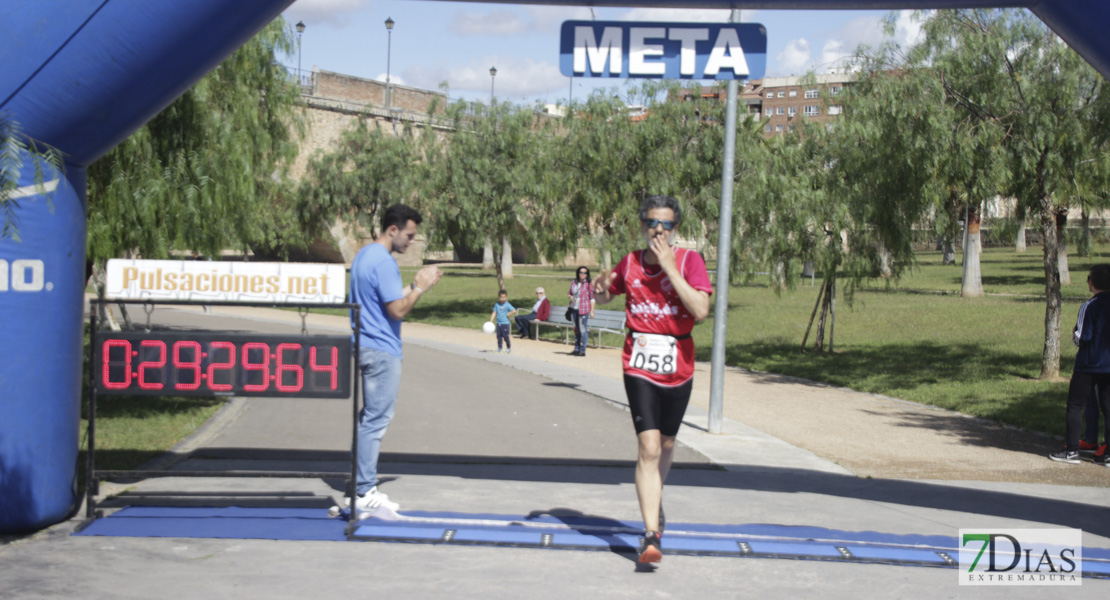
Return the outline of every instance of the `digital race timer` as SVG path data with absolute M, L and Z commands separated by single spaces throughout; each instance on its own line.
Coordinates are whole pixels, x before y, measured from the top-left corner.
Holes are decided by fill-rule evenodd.
M 350 336 L 265 335 L 197 332 L 119 332 L 97 335 L 94 350 L 95 385 L 98 393 L 129 395 L 221 396 L 249 396 L 347 398 L 351 392 L 352 345 Z

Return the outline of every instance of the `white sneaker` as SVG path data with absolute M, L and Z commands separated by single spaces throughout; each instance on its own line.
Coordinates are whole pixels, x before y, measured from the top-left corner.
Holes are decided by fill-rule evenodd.
M 363 495 L 357 496 L 356 503 L 356 509 L 361 512 L 372 512 L 381 507 L 385 507 L 395 512 L 399 509 L 399 504 L 389 500 L 387 495 L 379 491 L 376 485 Z M 345 500 L 345 506 L 349 506 L 349 498 Z

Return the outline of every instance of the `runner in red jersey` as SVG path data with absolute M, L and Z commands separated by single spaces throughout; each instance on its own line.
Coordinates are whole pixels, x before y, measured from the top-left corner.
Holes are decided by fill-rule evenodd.
M 697 252 L 673 248 L 674 230 L 680 221 L 681 211 L 677 200 L 668 196 L 652 196 L 645 199 L 640 210 L 641 230 L 648 248 L 627 254 L 612 272 L 602 271 L 595 280 L 595 297 L 598 304 L 606 304 L 619 294 L 626 294 L 627 325 L 631 331 L 625 342 L 622 359 L 626 392 L 638 440 L 638 456 L 635 477 L 638 498 L 645 525 L 645 535 L 638 562 L 648 563 L 661 561 L 661 537 L 665 522 L 661 505 L 662 487 L 670 468 L 676 436 L 686 409 L 692 387 L 694 347 L 690 334 L 695 324 L 708 316 L 711 287 L 704 261 Z

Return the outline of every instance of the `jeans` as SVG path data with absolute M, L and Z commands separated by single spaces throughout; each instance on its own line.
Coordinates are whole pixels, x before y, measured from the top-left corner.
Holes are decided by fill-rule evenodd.
M 589 313 L 581 313 L 576 311 L 572 313 L 575 326 L 575 351 L 584 354 L 588 341 L 588 327 Z
M 530 335 L 531 321 L 535 320 L 537 317 L 536 313 L 532 313 L 527 315 L 521 315 L 514 317 L 518 332 L 523 337 L 529 337 Z
M 401 376 L 402 359 L 387 352 L 371 348 L 359 348 L 359 365 L 362 375 L 363 408 L 360 412 L 357 443 L 357 493 L 361 496 L 377 484 L 377 467 L 380 454 L 381 442 L 394 414 Z
M 1100 389 L 1096 389 L 1096 393 L 1091 396 L 1084 408 L 1083 416 L 1084 420 L 1084 433 L 1081 439 L 1093 444 L 1098 444 L 1099 438 L 1099 433 L 1098 429 L 1100 408 L 1097 399 L 1100 395 Z M 1110 443 L 1105 437 L 1105 443 Z

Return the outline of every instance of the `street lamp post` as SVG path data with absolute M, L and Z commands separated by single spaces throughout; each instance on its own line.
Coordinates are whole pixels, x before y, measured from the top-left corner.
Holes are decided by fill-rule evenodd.
M 494 100 L 494 79 L 497 73 L 496 67 L 491 66 L 489 72 L 491 76 L 491 100 L 490 105 L 492 110 Z
M 303 21 L 299 21 L 295 26 L 297 32 L 298 50 L 298 65 L 297 74 L 299 82 L 303 87 L 303 79 L 301 67 L 301 37 L 306 27 Z
M 391 33 L 395 23 L 392 19 L 387 17 L 385 24 L 388 33 L 387 48 L 387 74 L 386 105 L 386 109 L 389 110 L 391 102 L 390 64 L 391 60 Z

